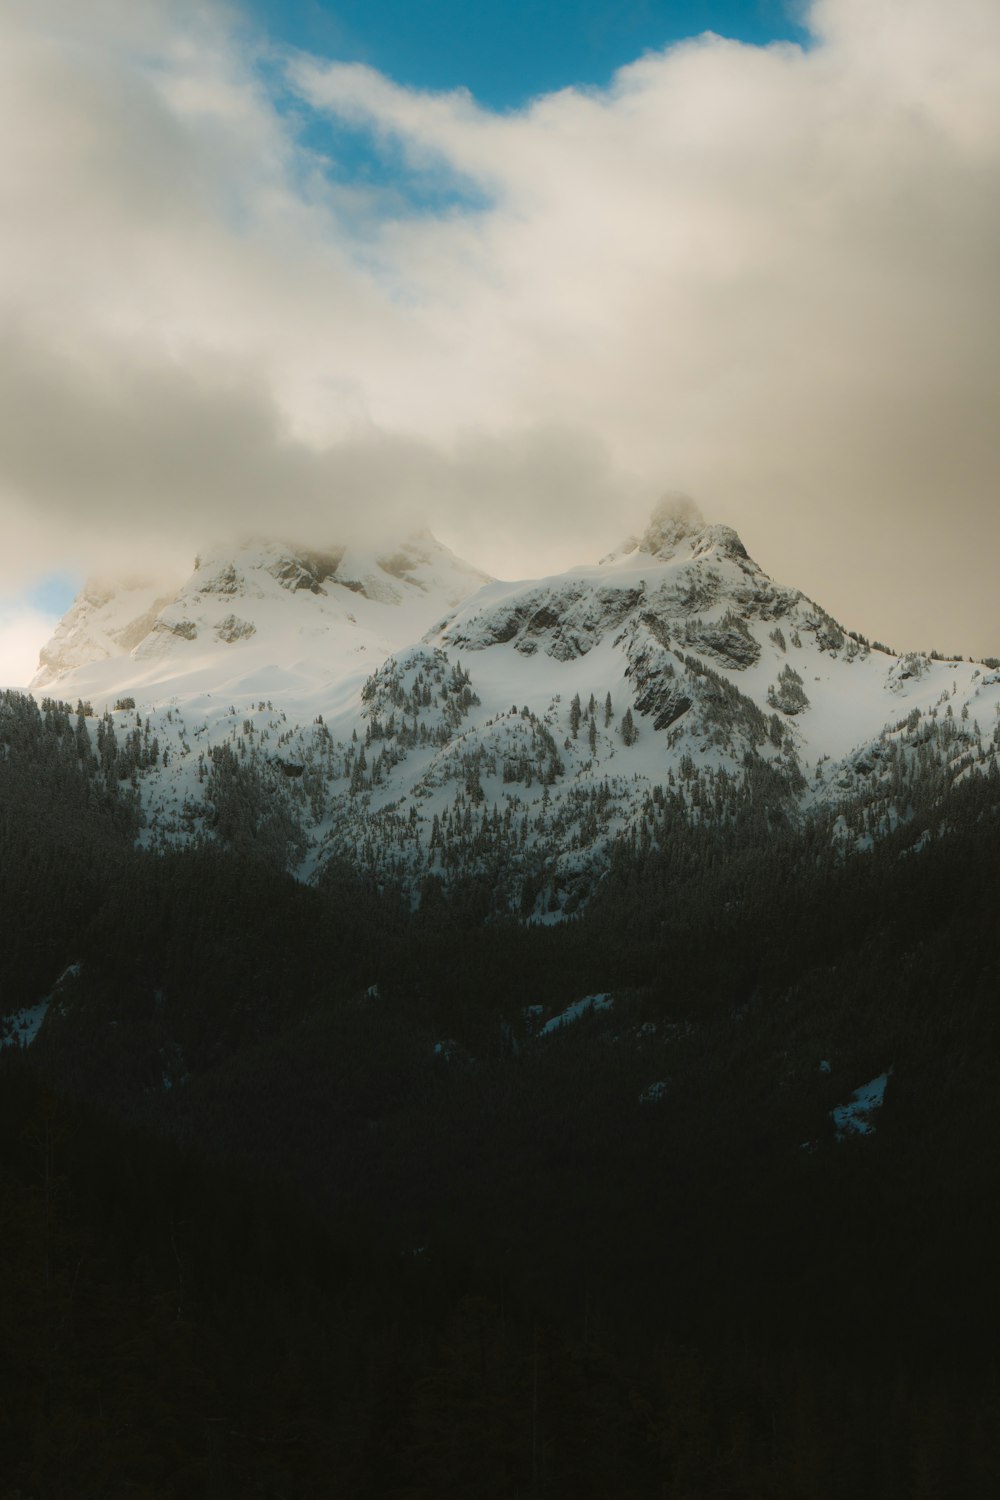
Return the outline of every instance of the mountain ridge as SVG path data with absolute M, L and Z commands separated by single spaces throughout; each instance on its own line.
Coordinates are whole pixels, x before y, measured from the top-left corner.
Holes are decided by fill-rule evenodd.
M 836 837 L 863 844 L 913 817 L 915 781 L 933 767 L 943 784 L 995 765 L 1000 737 L 1000 673 L 972 663 L 893 655 L 852 634 L 800 591 L 772 581 L 730 527 L 707 525 L 692 502 L 674 497 L 656 508 L 645 531 L 598 563 L 515 583 L 487 580 L 425 534 L 390 550 L 306 552 L 271 543 L 206 554 L 139 641 L 124 650 L 152 613 L 140 590 L 128 598 L 146 611 L 113 626 L 103 594 L 74 605 L 61 628 L 65 670 L 34 685 L 104 712 L 104 747 L 141 729 L 151 747 L 139 771 L 126 759 L 145 820 L 141 840 L 153 849 L 205 837 L 254 837 L 281 808 L 288 863 L 305 879 L 343 858 L 419 891 L 425 882 L 488 875 L 502 904 L 558 915 L 587 897 L 618 840 L 655 837 L 652 809 L 668 798 L 691 822 L 733 819 L 739 806 L 756 801 L 772 821 L 826 815 Z M 89 642 L 108 655 L 75 665 Z M 236 808 L 257 807 L 240 831 Z

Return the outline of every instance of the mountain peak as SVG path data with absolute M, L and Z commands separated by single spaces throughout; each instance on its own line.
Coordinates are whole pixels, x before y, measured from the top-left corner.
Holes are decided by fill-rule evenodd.
M 227 679 L 236 662 L 244 675 L 256 665 L 293 662 L 314 676 L 328 674 L 331 652 L 351 657 L 360 650 L 380 656 L 423 635 L 430 625 L 490 579 L 439 543 L 429 531 L 421 529 L 379 548 L 356 545 L 312 548 L 259 536 L 228 545 L 215 544 L 197 555 L 191 576 L 179 586 L 87 584 L 42 651 L 33 689 L 58 684 L 63 696 L 102 699 L 131 689 L 150 671 L 187 678 L 225 669 Z
M 706 529 L 706 522 L 699 508 L 691 498 L 682 494 L 670 494 L 662 498 L 654 508 L 648 525 L 637 545 L 637 551 L 655 556 L 671 556 L 680 544 L 695 537 Z
M 637 555 L 644 555 L 668 563 L 686 548 L 692 556 L 699 556 L 712 549 L 724 556 L 736 559 L 746 559 L 748 555 L 739 535 L 730 527 L 723 525 L 708 525 L 695 501 L 681 493 L 672 493 L 663 497 L 653 509 L 648 525 L 640 537 L 630 536 L 613 552 L 600 560 L 604 565 L 626 558 L 637 560 Z

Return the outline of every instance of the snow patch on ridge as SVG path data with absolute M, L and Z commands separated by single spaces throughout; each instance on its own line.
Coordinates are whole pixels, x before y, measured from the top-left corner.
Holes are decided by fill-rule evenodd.
M 590 1012 L 600 1012 L 610 1010 L 614 1004 L 614 997 L 610 994 L 602 993 L 584 997 L 568 1006 L 559 1014 L 551 1018 L 540 1028 L 539 1036 L 550 1035 L 574 1023 Z
M 887 1084 L 892 1070 L 890 1069 L 855 1090 L 850 1101 L 846 1105 L 838 1106 L 831 1112 L 835 1127 L 837 1140 L 842 1141 L 850 1135 L 871 1135 L 875 1128 L 871 1116 L 883 1105 Z

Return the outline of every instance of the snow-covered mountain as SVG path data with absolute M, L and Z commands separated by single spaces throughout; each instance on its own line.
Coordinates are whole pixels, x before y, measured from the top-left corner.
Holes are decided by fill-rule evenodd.
M 151 589 L 85 590 L 45 649 L 35 691 L 90 707 L 108 774 L 134 779 L 147 818 L 143 838 L 151 846 L 212 833 L 280 846 L 306 877 L 335 857 L 410 881 L 486 874 L 500 899 L 561 909 L 585 895 L 616 839 L 656 840 L 665 803 L 693 821 L 726 821 L 754 801 L 784 819 L 821 807 L 841 812 L 837 834 L 858 842 L 912 816 L 916 780 L 933 764 L 944 783 L 996 765 L 1000 736 L 1000 672 L 982 664 L 892 654 L 847 631 L 801 592 L 772 582 L 729 527 L 707 525 L 689 501 L 660 505 L 646 530 L 594 565 L 519 584 L 489 581 L 424 534 L 384 553 L 307 552 L 267 543 L 201 558 L 190 578 L 167 598 Z
M 489 577 L 460 560 L 426 531 L 381 551 L 341 547 L 318 552 L 262 540 L 198 556 L 189 579 L 171 585 L 137 581 L 118 586 L 88 583 L 41 652 L 32 688 L 104 702 L 141 693 L 155 704 L 167 696 L 182 701 L 232 685 L 235 692 L 259 693 L 263 687 L 321 692 L 334 679 L 369 669 L 395 648 L 413 641 Z

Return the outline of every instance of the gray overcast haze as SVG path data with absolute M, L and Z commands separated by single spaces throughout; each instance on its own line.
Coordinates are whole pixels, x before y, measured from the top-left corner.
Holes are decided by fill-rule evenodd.
M 483 109 L 466 92 L 437 96 L 402 88 L 366 67 L 303 56 L 269 57 L 234 7 L 189 0 L 5 0 L 0 19 L 0 591 L 13 592 L 51 570 L 184 570 L 204 540 L 262 530 L 322 543 L 365 530 L 390 540 L 420 519 L 469 560 L 503 576 L 529 576 L 596 559 L 642 522 L 661 491 L 688 490 L 709 518 L 733 524 L 768 572 L 816 597 L 847 625 L 893 644 L 1000 656 L 996 576 L 1000 529 L 1000 4 L 983 0 L 819 0 L 806 11 L 812 45 L 753 48 L 710 36 L 636 60 L 604 91 L 563 90 L 506 115 Z M 420 211 L 392 182 L 366 189 L 303 144 L 302 123 L 318 115 L 369 133 L 448 205 Z

